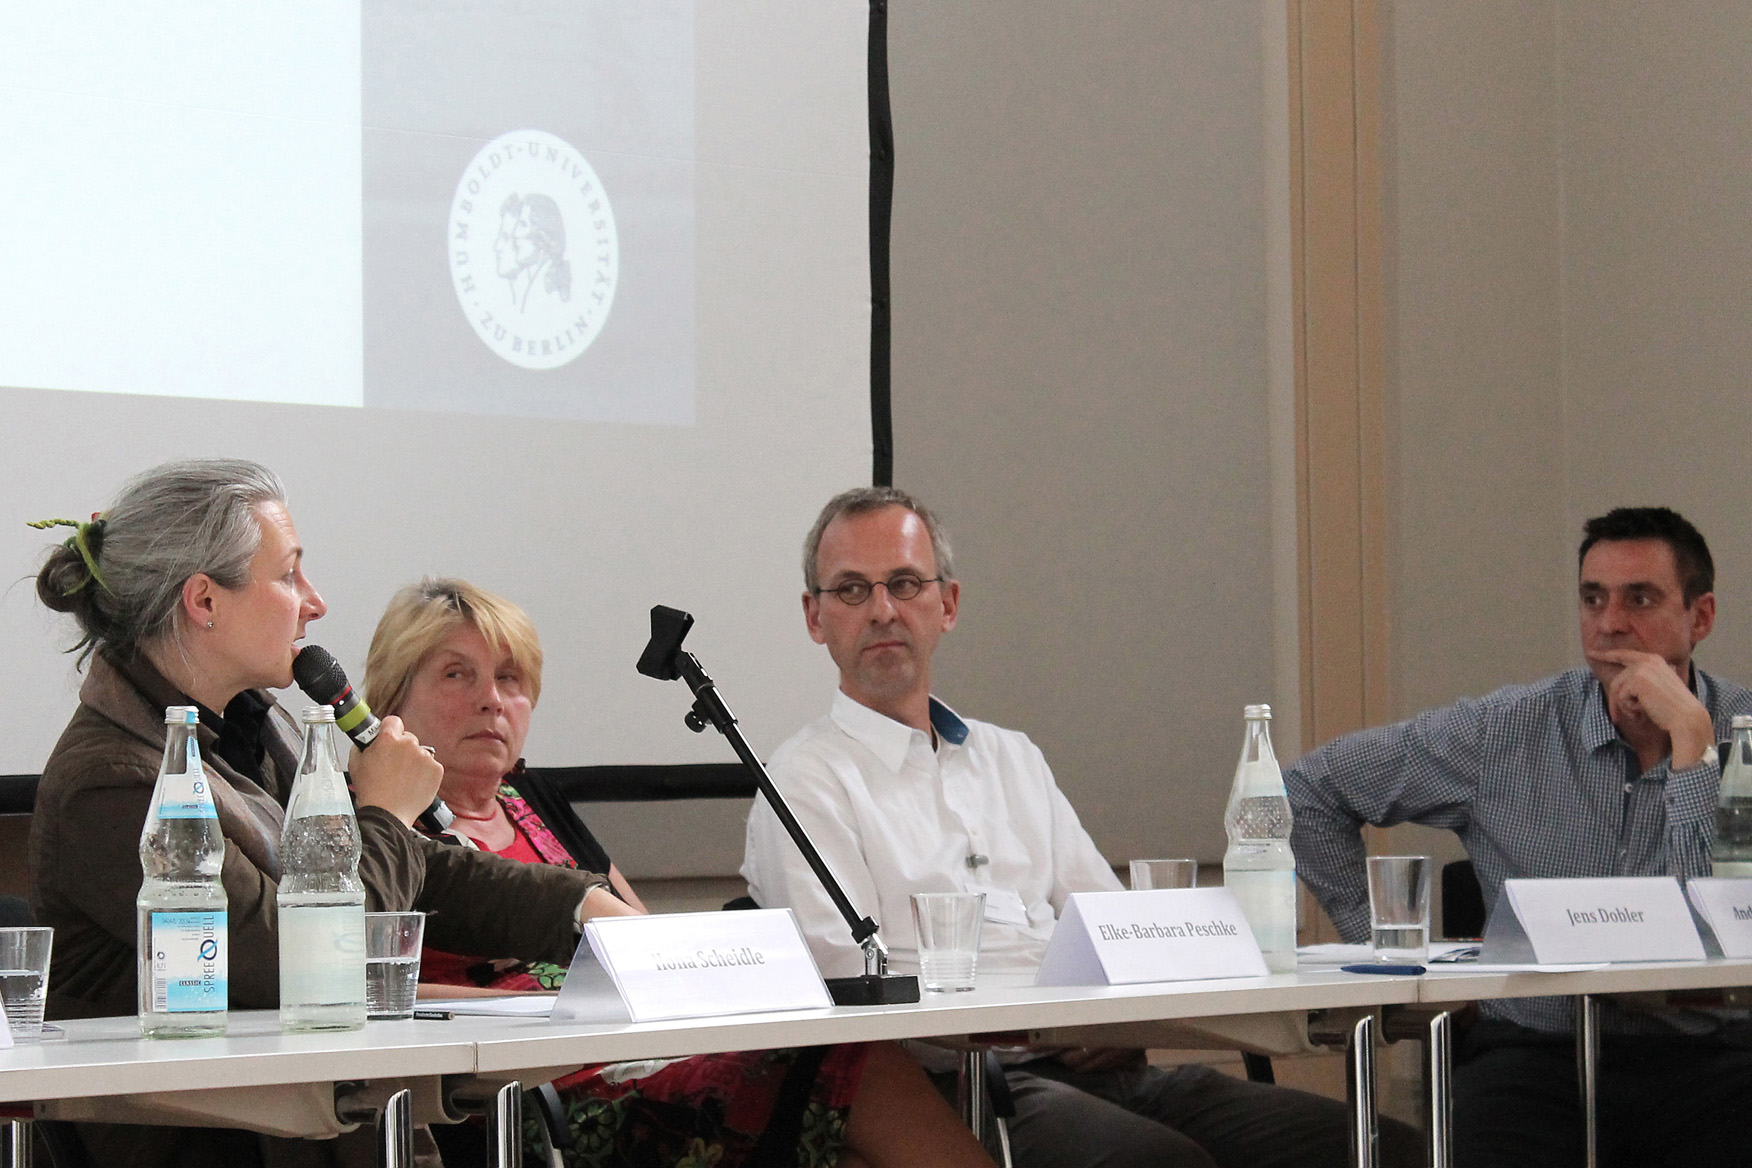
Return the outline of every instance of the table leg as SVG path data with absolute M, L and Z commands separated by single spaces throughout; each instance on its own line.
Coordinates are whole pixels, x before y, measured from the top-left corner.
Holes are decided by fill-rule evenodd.
M 487 1116 L 488 1142 L 491 1151 L 493 1168 L 521 1168 L 522 1134 L 522 1088 L 519 1082 L 514 1081 L 504 1085 L 495 1093 L 493 1105 Z
M 389 1096 L 378 1119 L 379 1151 L 379 1168 L 413 1168 L 411 1090 L 404 1088 Z
M 1600 1048 L 1600 1002 L 1590 995 L 1578 995 L 1575 1000 L 1578 1077 L 1584 1124 L 1587 1168 L 1595 1168 L 1598 1163 L 1598 1110 L 1597 1083 Z
M 1429 1168 L 1453 1168 L 1452 1030 L 1450 1013 L 1444 1010 L 1430 1018 L 1425 1046 L 1426 1110 L 1426 1124 Z
M 961 1072 L 959 1078 L 959 1099 L 963 1118 L 976 1139 L 983 1141 L 989 1107 L 989 1094 L 983 1050 L 963 1051 L 961 1058 Z
M 1365 1015 L 1354 1024 L 1347 1046 L 1347 1094 L 1352 1113 L 1351 1146 L 1353 1168 L 1375 1168 L 1378 1162 L 1379 1134 L 1376 1106 L 1375 1045 L 1375 1019 L 1373 1015 Z
M 0 1127 L 0 1168 L 32 1168 L 32 1124 L 30 1120 L 15 1119 L 6 1121 Z

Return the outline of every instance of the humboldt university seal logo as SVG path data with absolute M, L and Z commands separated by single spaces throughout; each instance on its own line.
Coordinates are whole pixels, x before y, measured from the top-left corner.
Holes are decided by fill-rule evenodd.
M 553 369 L 574 360 L 594 342 L 611 310 L 618 274 L 618 244 L 614 218 L 607 195 L 593 169 L 579 152 L 557 136 L 538 130 L 521 130 L 500 136 L 477 153 L 461 178 L 452 204 L 449 235 L 450 266 L 457 297 L 476 334 L 490 349 L 511 364 L 530 369 Z

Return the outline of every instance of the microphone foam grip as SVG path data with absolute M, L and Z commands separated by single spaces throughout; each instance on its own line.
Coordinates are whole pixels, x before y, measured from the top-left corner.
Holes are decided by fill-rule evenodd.
M 293 669 L 295 681 L 308 697 L 317 702 L 334 707 L 336 725 L 362 748 L 374 740 L 377 735 L 379 724 L 366 703 L 354 693 L 343 669 L 331 654 L 320 646 L 306 645 L 295 656 Z
M 317 645 L 305 645 L 295 656 L 293 666 L 294 679 L 307 696 L 322 704 L 330 704 L 350 687 L 344 670 L 328 651 Z

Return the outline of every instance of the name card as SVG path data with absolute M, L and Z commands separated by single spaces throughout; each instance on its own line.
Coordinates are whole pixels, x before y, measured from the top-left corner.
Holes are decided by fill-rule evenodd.
M 1232 892 L 1224 888 L 1072 893 L 1062 912 L 1037 975 L 1036 985 L 1113 985 L 1214 978 L 1265 976 L 1268 972 L 1252 932 Z
M 1587 879 L 1507 879 L 1486 931 L 1481 960 L 1486 963 L 1572 964 L 1703 959 L 1704 949 L 1677 881 L 1671 877 L 1616 877 Z
M 635 1022 L 832 1006 L 831 999 L 789 909 L 598 918 L 586 923 L 583 937 Z M 562 1010 L 558 999 L 553 1017 L 571 1019 L 579 1016 Z
M 1752 878 L 1694 878 L 1686 882 L 1686 897 L 1713 934 L 1723 956 L 1734 958 L 1752 957 Z

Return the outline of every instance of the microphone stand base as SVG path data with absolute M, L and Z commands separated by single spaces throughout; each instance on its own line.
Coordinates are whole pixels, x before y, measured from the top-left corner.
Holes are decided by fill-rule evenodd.
M 826 984 L 834 1004 L 845 1006 L 865 1006 L 912 1003 L 920 1001 L 920 987 L 918 977 L 910 975 L 861 975 L 853 977 L 827 978 Z

